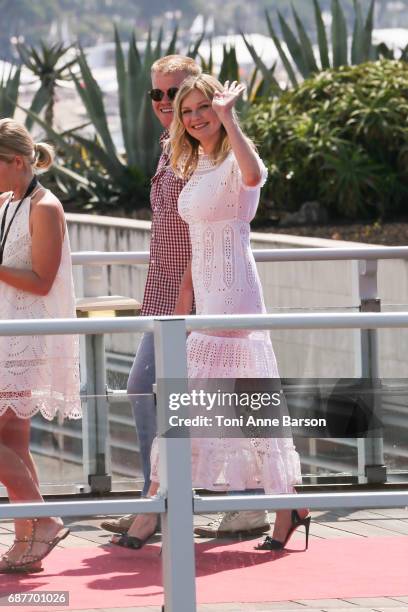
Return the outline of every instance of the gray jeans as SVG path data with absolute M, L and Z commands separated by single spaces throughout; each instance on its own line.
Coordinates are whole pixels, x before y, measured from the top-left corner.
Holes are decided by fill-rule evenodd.
M 155 380 L 154 341 L 153 333 L 145 333 L 142 338 L 136 354 L 134 362 L 130 372 L 127 387 L 127 392 L 132 405 L 139 442 L 142 467 L 144 479 L 144 485 L 142 493 L 145 496 L 150 485 L 150 455 L 152 443 L 157 431 L 156 412 L 153 395 L 137 395 L 140 394 L 152 394 L 152 386 Z

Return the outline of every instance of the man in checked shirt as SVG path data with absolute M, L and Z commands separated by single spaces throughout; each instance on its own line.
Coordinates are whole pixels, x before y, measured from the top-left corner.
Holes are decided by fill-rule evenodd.
M 180 217 L 177 209 L 178 197 L 186 182 L 175 175 L 169 164 L 169 156 L 163 150 L 155 174 L 151 182 L 151 193 L 152 221 L 149 266 L 142 307 L 141 315 L 150 316 L 172 315 L 176 304 L 180 283 L 191 256 L 191 249 L 188 226 Z M 150 454 L 152 442 L 156 434 L 156 415 L 151 386 L 155 383 L 154 345 L 152 333 L 145 333 L 142 338 L 129 376 L 127 391 L 132 404 L 138 436 L 144 480 L 143 495 L 145 495 L 150 485 Z M 152 101 L 153 110 L 164 129 L 160 140 L 161 144 L 166 140 L 173 116 L 173 102 L 179 87 L 187 77 L 200 74 L 201 68 L 190 58 L 179 55 L 171 55 L 158 59 L 151 68 L 152 88 L 149 93 Z M 254 512 L 230 512 L 222 515 L 198 533 L 207 537 L 238 533 L 250 533 L 259 534 L 270 530 L 266 512 L 260 511 Z M 136 515 L 127 515 L 116 520 L 103 521 L 100 526 L 109 531 L 122 534 L 127 532 Z

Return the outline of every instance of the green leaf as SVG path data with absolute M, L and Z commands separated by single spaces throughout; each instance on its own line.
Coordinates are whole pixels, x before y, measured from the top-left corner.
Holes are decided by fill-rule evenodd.
M 252 102 L 254 99 L 255 86 L 256 84 L 258 72 L 258 68 L 255 66 L 254 70 L 252 72 L 248 86 L 248 100 Z
M 305 79 L 311 74 L 304 62 L 303 54 L 301 46 L 294 34 L 283 17 L 279 11 L 278 16 L 283 36 L 289 51 L 299 71 Z
M 278 92 L 274 93 L 267 84 L 263 78 L 257 86 L 253 86 L 252 90 L 253 92 L 251 98 L 248 92 L 248 98 L 252 101 L 258 101 L 263 98 L 269 98 L 273 95 L 282 95 L 283 89 Z M 276 68 L 277 63 L 276 60 L 270 70 L 270 73 L 273 74 Z M 257 67 L 253 73 L 255 74 L 257 71 Z
M 35 55 L 38 59 L 38 56 L 33 48 L 30 48 L 18 42 L 17 46 L 17 50 L 22 61 L 35 75 L 39 75 L 38 69 L 36 65 L 31 58 L 31 53 L 35 58 Z
M 212 38 L 210 38 L 210 53 L 208 63 L 208 72 L 209 74 L 213 74 L 214 67 L 213 64 L 213 51 L 212 42 Z
M 408 44 L 403 48 L 401 50 L 401 56 L 400 60 L 406 62 L 408 62 Z
M 368 59 L 375 59 L 375 51 L 372 44 L 372 35 L 374 27 L 374 16 L 375 0 L 371 0 L 370 6 L 367 14 L 366 21 L 364 28 L 364 36 L 363 49 L 364 57 Z
M 16 106 L 18 98 L 18 94 L 20 83 L 21 71 L 21 67 L 15 68 L 11 66 L 7 77 L 5 77 L 4 71 L 1 79 L 0 88 L 0 117 L 5 118 L 14 116 Z
M 159 34 L 157 39 L 156 46 L 153 53 L 155 60 L 159 58 L 161 55 L 161 51 L 163 36 L 163 31 L 162 26 L 159 31 Z
M 230 56 L 229 60 L 230 64 L 229 63 L 231 79 L 233 80 L 240 81 L 240 74 L 238 62 L 236 52 L 236 50 L 235 46 L 230 49 Z M 239 99 L 242 100 L 242 98 Z
M 377 45 L 376 44 L 374 54 L 375 52 L 375 59 L 384 59 L 382 58 L 391 59 L 395 59 L 394 53 L 393 49 L 389 48 L 385 43 L 381 43 Z M 401 59 L 402 61 L 406 61 L 407 60 L 402 57 Z
M 166 52 L 165 55 L 171 55 L 176 53 L 176 47 L 178 35 L 178 27 L 177 25 L 174 29 L 171 40 L 168 47 Z
M 320 6 L 317 0 L 313 0 L 315 13 L 315 19 L 317 28 L 317 32 L 318 42 L 321 64 L 323 70 L 330 68 L 330 62 L 328 48 L 328 44 L 326 32 Z
M 107 153 L 112 157 L 117 158 L 116 148 L 113 142 L 109 129 L 103 101 L 103 94 L 98 84 L 92 74 L 82 49 L 80 49 L 80 53 L 78 61 L 80 67 L 83 83 L 83 87 L 77 77 L 72 73 L 72 78 L 76 86 L 77 91 L 81 98 L 100 138 Z
M 129 164 L 132 165 L 137 164 L 140 157 L 140 140 L 138 134 L 138 119 L 141 109 L 143 100 L 147 95 L 147 80 L 150 79 L 150 65 L 142 64 L 139 62 L 140 57 L 137 48 L 135 35 L 133 34 L 128 53 L 128 75 L 126 88 L 127 126 L 127 136 L 126 140 L 127 146 L 126 150 Z
M 332 0 L 332 35 L 333 57 L 333 67 L 343 66 L 348 64 L 347 55 L 347 26 L 344 14 L 339 2 L 339 0 Z
M 129 46 L 129 55 L 131 52 L 132 56 L 132 60 L 137 68 L 137 69 L 142 70 L 143 64 L 137 45 L 137 41 L 136 39 L 135 32 L 133 32 Z
M 236 55 L 235 47 L 232 46 L 230 49 L 227 49 L 226 45 L 223 45 L 223 58 L 218 79 L 223 84 L 226 80 L 233 81 L 239 81 L 239 70 Z
M 72 138 L 87 150 L 89 154 L 102 164 L 102 165 L 114 179 L 120 182 L 125 169 L 124 163 L 123 165 L 116 156 L 114 157 L 110 156 L 97 142 L 73 133 Z
M 355 15 L 353 35 L 352 41 L 351 58 L 351 62 L 353 65 L 361 63 L 367 59 L 364 55 L 364 29 L 363 18 L 360 4 L 357 0 L 353 0 L 354 9 Z
M 38 115 L 48 102 L 50 94 L 49 87 L 42 85 L 37 91 L 33 98 L 30 109 L 34 114 Z M 28 130 L 31 130 L 34 122 L 34 117 L 30 115 L 27 115 L 25 125 Z
M 115 44 L 116 76 L 118 85 L 119 110 L 120 114 L 122 135 L 126 151 L 130 150 L 128 137 L 129 133 L 127 105 L 127 77 L 124 56 L 120 38 L 116 24 L 114 28 Z
M 261 73 L 264 79 L 268 86 L 275 95 L 279 95 L 283 92 L 278 82 L 275 78 L 272 73 L 267 67 L 258 55 L 253 46 L 247 40 L 242 31 L 241 35 L 247 48 L 253 59 L 257 67 Z
M 195 60 L 198 54 L 199 49 L 203 40 L 205 36 L 205 35 L 204 31 L 197 40 L 193 45 L 193 46 L 190 45 L 188 50 L 187 53 L 187 57 L 189 57 Z
M 154 60 L 153 52 L 152 47 L 152 33 L 151 26 L 148 31 L 148 35 L 146 43 L 145 51 L 144 52 L 144 59 L 143 63 L 144 67 L 151 66 Z
M 56 173 L 68 178 L 74 182 L 79 184 L 85 189 L 92 195 L 94 194 L 91 188 L 90 182 L 84 176 L 79 173 L 75 172 L 62 164 L 57 163 L 53 165 L 53 169 Z
M 143 168 L 152 168 L 157 162 L 157 143 L 152 136 L 155 134 L 154 123 L 154 117 L 152 112 L 150 100 L 149 100 L 146 95 L 142 101 L 142 104 L 138 119 L 138 136 L 139 156 L 140 166 Z M 150 174 L 153 174 L 152 169 Z
M 292 5 L 292 9 L 296 25 L 300 43 L 301 47 L 304 65 L 308 68 L 309 74 L 313 73 L 318 72 L 318 68 L 314 54 L 311 42 L 306 32 L 301 20 L 294 7 Z
M 267 11 L 265 11 L 266 18 L 268 30 L 271 37 L 276 47 L 282 62 L 288 74 L 289 79 L 293 87 L 297 87 L 298 83 L 295 72 L 292 67 L 290 62 L 285 52 L 275 31 Z

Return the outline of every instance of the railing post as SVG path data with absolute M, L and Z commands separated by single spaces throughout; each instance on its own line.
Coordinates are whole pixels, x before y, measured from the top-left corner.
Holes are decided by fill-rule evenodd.
M 83 389 L 86 393 L 87 399 L 83 420 L 83 457 L 84 473 L 92 492 L 103 493 L 111 491 L 111 470 L 108 415 L 109 409 L 106 392 L 106 364 L 104 334 L 99 334 L 85 336 L 85 377 L 83 377 Z M 92 297 L 104 295 L 103 268 L 99 266 L 83 266 L 83 297 Z
M 384 464 L 383 439 L 382 432 L 369 432 L 368 438 L 358 438 L 358 478 L 360 483 L 377 484 L 385 483 L 387 479 L 386 468 Z M 374 260 L 359 260 L 358 265 L 358 279 L 360 303 L 360 312 L 381 312 L 381 302 L 378 297 L 377 280 L 378 262 Z M 360 373 L 361 377 L 376 381 L 379 377 L 378 331 L 374 329 L 365 330 L 361 329 L 359 333 L 360 339 L 360 356 L 361 360 Z M 374 411 L 378 409 L 378 397 L 374 393 Z
M 168 412 L 168 398 L 171 387 L 171 379 L 179 379 L 184 387 L 180 392 L 187 391 L 186 334 L 185 320 L 159 320 L 154 323 L 157 402 L 157 418 L 159 438 L 159 463 L 160 487 L 159 494 L 166 498 L 167 512 L 161 515 L 163 546 L 163 562 L 164 608 L 165 612 L 196 612 L 194 543 L 193 532 L 193 507 L 191 461 L 191 444 L 189 438 L 160 437 L 168 430 L 167 416 Z

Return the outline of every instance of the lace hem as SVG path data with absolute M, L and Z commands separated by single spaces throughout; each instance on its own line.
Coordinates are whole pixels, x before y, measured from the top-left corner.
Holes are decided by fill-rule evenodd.
M 53 420 L 57 415 L 61 418 L 78 419 L 82 418 L 81 399 L 76 395 L 72 397 L 58 398 L 51 396 L 41 398 L 37 397 L 32 397 L 30 391 L 22 392 L 7 393 L 6 398 L 4 392 L 0 394 L 0 416 L 10 409 L 15 413 L 17 417 L 24 419 L 28 419 L 40 412 L 46 420 Z
M 258 331 L 251 333 L 245 337 L 217 336 L 199 332 L 192 332 L 187 339 L 187 351 L 188 373 L 189 378 L 278 378 L 279 374 L 277 364 L 268 332 Z M 218 334 L 223 333 L 222 329 Z
M 275 494 L 291 493 L 295 485 L 301 483 L 300 459 L 291 440 L 286 439 L 258 439 L 254 440 L 238 439 L 196 439 L 192 441 L 193 457 L 193 482 L 194 486 L 216 491 L 237 491 L 255 488 L 261 488 L 268 494 Z M 261 452 L 254 447 L 254 443 L 263 445 L 265 449 Z
M 302 483 L 300 459 L 291 439 L 229 439 L 192 439 L 192 469 L 193 487 L 217 491 L 237 491 L 258 488 L 262 488 L 266 494 L 281 494 L 293 492 L 294 486 Z M 159 470 L 158 439 L 154 438 L 151 454 L 151 480 L 157 483 Z

